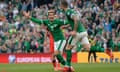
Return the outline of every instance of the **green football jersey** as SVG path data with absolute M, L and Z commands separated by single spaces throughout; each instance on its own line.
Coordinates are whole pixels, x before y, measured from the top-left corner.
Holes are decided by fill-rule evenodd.
M 67 21 L 63 21 L 59 19 L 55 19 L 52 23 L 49 19 L 45 20 L 40 20 L 35 18 L 31 18 L 32 21 L 38 23 L 39 25 L 44 24 L 46 26 L 47 26 L 48 29 L 51 33 L 55 41 L 62 40 L 66 39 L 65 38 L 63 34 L 61 29 L 60 28 L 61 25 L 67 24 Z
M 75 10 L 71 9 L 67 9 L 65 13 L 66 16 L 68 21 L 72 28 L 73 31 L 74 27 L 74 20 L 71 18 L 75 15 L 78 16 L 77 12 Z M 86 31 L 86 30 L 82 23 L 80 21 L 78 22 L 79 24 L 78 25 L 77 32 L 82 32 Z

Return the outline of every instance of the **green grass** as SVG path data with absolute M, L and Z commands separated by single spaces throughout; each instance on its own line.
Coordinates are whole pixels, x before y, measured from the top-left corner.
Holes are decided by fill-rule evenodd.
M 54 72 L 53 69 L 52 65 L 50 64 L 0 64 L 0 72 Z M 74 69 L 75 67 L 75 72 L 120 72 L 120 64 L 114 63 L 108 64 L 104 64 L 100 63 L 102 64 L 95 63 L 87 64 L 81 63 L 83 64 L 79 63 L 77 64 L 73 64 Z

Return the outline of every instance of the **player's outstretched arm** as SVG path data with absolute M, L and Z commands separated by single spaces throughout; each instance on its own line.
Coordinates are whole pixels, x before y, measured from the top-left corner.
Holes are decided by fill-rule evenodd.
M 40 25 L 41 24 L 43 23 L 43 20 L 40 20 L 31 16 L 30 17 L 30 12 L 25 12 L 24 10 L 23 14 L 25 17 L 36 23 Z

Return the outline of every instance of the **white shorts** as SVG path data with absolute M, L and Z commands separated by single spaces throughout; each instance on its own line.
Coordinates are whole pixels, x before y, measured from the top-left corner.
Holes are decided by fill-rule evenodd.
M 63 52 L 63 50 L 66 44 L 66 40 L 61 40 L 54 42 L 54 51 L 58 51 Z
M 83 46 L 85 44 L 89 44 L 89 41 L 87 36 L 88 36 L 87 32 L 80 32 L 82 33 L 77 33 L 75 37 L 71 36 L 69 37 L 68 42 L 69 44 L 74 46 L 75 44 L 76 46 L 77 42 L 80 42 Z

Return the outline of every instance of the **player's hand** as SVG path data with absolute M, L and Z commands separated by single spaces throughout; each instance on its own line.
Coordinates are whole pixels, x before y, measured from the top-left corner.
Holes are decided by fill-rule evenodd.
M 27 12 L 23 11 L 23 14 L 26 18 L 30 18 L 30 12 Z
M 70 35 L 75 36 L 76 36 L 76 31 L 72 31 L 71 30 Z

